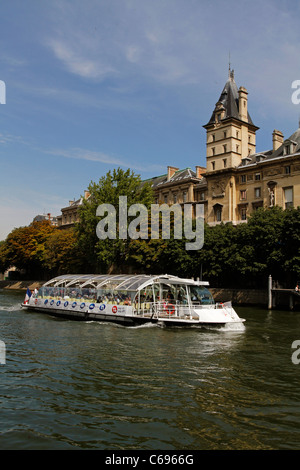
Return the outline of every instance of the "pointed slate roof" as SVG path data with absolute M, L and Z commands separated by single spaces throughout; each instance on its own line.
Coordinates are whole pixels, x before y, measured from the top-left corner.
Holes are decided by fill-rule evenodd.
M 238 89 L 236 83 L 234 79 L 234 71 L 229 69 L 229 76 L 227 81 L 223 89 L 210 119 L 208 123 L 205 127 L 216 122 L 216 114 L 219 110 L 220 105 L 222 105 L 225 111 L 225 117 L 222 119 L 234 118 L 240 120 L 239 113 L 239 98 Z M 254 125 L 250 116 L 248 112 L 248 124 Z

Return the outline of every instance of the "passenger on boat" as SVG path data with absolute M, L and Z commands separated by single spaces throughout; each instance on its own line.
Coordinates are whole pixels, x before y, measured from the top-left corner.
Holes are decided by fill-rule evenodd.
M 167 295 L 167 300 L 174 300 L 174 298 L 173 294 L 172 294 L 170 289 L 169 288 Z

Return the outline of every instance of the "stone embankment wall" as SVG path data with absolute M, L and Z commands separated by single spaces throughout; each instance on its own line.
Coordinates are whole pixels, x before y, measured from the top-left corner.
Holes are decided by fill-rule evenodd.
M 16 290 L 27 290 L 27 286 L 30 290 L 34 290 L 35 288 L 39 289 L 40 285 L 41 287 L 45 281 L 35 281 L 31 280 L 25 281 L 10 280 L 6 280 L 4 281 L 0 281 L 0 288 Z
M 233 289 L 213 288 L 209 288 L 217 302 L 222 302 L 231 301 L 233 305 L 259 305 L 266 306 L 268 303 L 268 296 L 267 289 L 263 290 L 255 289 Z

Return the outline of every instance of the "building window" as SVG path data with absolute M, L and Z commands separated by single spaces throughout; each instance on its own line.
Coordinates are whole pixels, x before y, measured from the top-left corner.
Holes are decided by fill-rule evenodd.
M 227 145 L 223 145 L 224 154 L 225 153 L 227 152 Z
M 227 137 L 227 131 L 224 131 L 224 139 L 228 138 Z
M 227 166 L 227 159 L 223 159 L 223 164 L 225 169 Z
M 187 200 L 187 193 L 185 190 L 183 193 L 183 202 L 185 203 Z
M 176 203 L 177 203 L 177 193 L 174 193 L 173 196 L 173 202 Z
M 260 198 L 261 196 L 261 188 L 256 188 L 254 189 L 255 197 L 256 198 Z
M 216 222 L 221 222 L 222 220 L 222 206 L 218 204 L 217 203 L 214 207 L 215 219 Z
M 236 131 L 236 138 L 239 138 L 239 133 L 240 132 Z
M 255 179 L 256 181 L 260 181 L 261 178 L 261 174 L 260 173 L 256 173 L 255 175 Z
M 290 174 L 291 172 L 291 167 L 289 166 L 285 166 L 284 168 L 285 174 Z
M 211 151 L 212 149 L 212 156 L 216 155 L 215 154 L 215 147 L 212 147 Z
M 241 183 L 246 183 L 246 175 L 241 175 L 240 180 Z
M 293 187 L 288 187 L 290 188 L 283 188 L 284 194 L 285 209 L 292 207 L 293 207 Z
M 200 199 L 201 201 L 205 200 L 205 192 L 203 191 L 201 192 L 200 193 Z
M 241 220 L 247 220 L 247 208 L 243 207 L 241 208 L 240 209 L 240 216 Z
M 239 151 L 239 145 L 236 145 L 236 153 L 240 152 Z
M 212 166 L 212 170 L 215 170 L 215 162 L 211 162 Z
M 213 134 L 212 137 L 212 141 L 215 142 L 215 134 Z
M 166 203 L 167 205 L 168 201 L 168 196 L 166 195 L 164 195 L 164 203 Z
M 240 200 L 246 200 L 246 190 L 241 190 L 240 193 Z

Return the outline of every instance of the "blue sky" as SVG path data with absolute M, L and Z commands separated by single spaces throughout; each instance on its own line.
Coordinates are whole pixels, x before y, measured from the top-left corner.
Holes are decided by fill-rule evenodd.
M 205 131 L 202 126 L 207 123 L 227 79 L 229 51 L 237 85 L 246 87 L 249 93 L 249 111 L 253 121 L 260 129 L 257 133 L 257 151 L 272 148 L 272 129 L 280 129 L 286 138 L 298 128 L 300 106 L 291 103 L 292 81 L 300 79 L 300 1 L 163 0 L 12 0 L 1 3 L 0 64 L 0 79 L 6 84 L 6 104 L 0 104 L 0 218 L 0 241 L 15 227 L 28 225 L 37 214 L 48 213 L 55 215 L 73 199 L 81 195 L 91 181 L 96 181 L 114 167 L 130 168 L 144 178 L 165 173 L 168 164 L 182 168 L 206 164 Z

